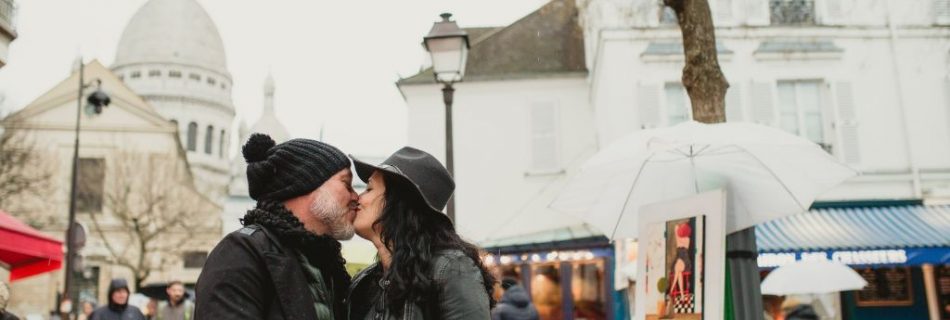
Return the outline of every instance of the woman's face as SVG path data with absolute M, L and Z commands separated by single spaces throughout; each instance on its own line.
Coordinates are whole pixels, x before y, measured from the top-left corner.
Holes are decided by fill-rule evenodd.
M 354 223 L 356 234 L 363 238 L 371 241 L 378 240 L 380 230 L 379 227 L 374 228 L 373 224 L 380 218 L 384 206 L 385 190 L 382 174 L 377 170 L 371 176 L 367 184 L 367 188 L 359 197 L 359 206 Z

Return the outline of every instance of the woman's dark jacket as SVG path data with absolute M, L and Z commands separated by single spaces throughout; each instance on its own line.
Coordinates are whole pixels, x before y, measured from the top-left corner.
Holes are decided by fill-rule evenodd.
M 380 300 L 385 283 L 381 283 L 382 269 L 379 263 L 372 265 L 355 276 L 350 287 L 350 297 L 347 302 L 350 320 L 362 320 L 368 318 L 386 320 L 401 319 L 405 320 L 422 319 L 432 320 L 439 319 L 451 320 L 458 319 L 471 319 L 486 320 L 490 319 L 490 306 L 488 293 L 486 292 L 481 271 L 469 257 L 459 250 L 446 250 L 437 252 L 432 263 L 433 280 L 436 284 L 436 289 L 427 302 L 407 302 L 400 314 L 395 314 L 394 310 Z
M 245 227 L 226 236 L 210 253 L 196 284 L 195 320 L 234 319 L 342 319 L 346 316 L 343 301 L 349 281 L 339 257 L 339 242 L 331 239 L 319 239 L 335 243 L 335 252 L 331 243 L 331 249 L 307 253 L 310 261 L 321 259 L 329 262 L 316 266 L 324 276 L 324 292 L 318 292 L 332 302 L 332 313 L 317 314 L 319 309 L 331 306 L 317 304 L 307 280 L 311 280 L 305 272 L 297 256 L 301 245 L 291 246 L 296 242 L 289 238 L 288 234 L 304 232 L 299 221 L 281 206 L 262 211 L 260 206 L 247 214 L 244 219 Z M 342 269 L 343 275 L 333 273 Z M 275 210 L 279 214 L 271 215 Z

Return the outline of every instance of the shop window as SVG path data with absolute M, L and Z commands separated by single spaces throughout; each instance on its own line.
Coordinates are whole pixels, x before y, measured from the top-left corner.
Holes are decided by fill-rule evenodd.
M 549 263 L 547 264 L 537 264 L 532 266 L 532 277 L 530 285 L 531 295 L 532 300 L 539 313 L 540 319 L 547 320 L 564 319 L 563 308 L 560 266 L 555 263 Z
M 574 262 L 572 266 L 571 289 L 574 307 L 574 319 L 587 319 L 591 320 L 606 319 L 606 308 L 607 300 L 605 295 L 604 265 L 602 261 L 592 261 Z
M 203 251 L 192 251 L 183 253 L 183 258 L 184 268 L 202 268 L 204 265 L 207 258 L 207 252 Z

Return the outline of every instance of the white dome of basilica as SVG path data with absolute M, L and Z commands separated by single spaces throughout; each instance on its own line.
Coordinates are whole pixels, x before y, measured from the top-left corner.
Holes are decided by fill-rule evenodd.
M 150 0 L 139 9 L 129 22 L 120 39 L 113 68 L 134 64 L 151 63 L 173 63 L 209 69 L 222 75 L 229 75 L 226 66 L 226 56 L 223 43 L 215 24 L 201 5 L 194 0 Z

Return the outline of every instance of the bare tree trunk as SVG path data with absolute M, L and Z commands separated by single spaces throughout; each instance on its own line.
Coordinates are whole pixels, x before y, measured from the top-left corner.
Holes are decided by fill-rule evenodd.
M 721 71 L 718 61 L 716 46 L 715 33 L 708 1 L 704 0 L 664 0 L 664 4 L 672 8 L 676 13 L 682 34 L 685 59 L 685 64 L 681 82 L 686 89 L 691 101 L 694 120 L 705 123 L 714 123 L 725 122 L 725 94 L 729 85 Z
M 682 83 L 686 89 L 690 98 L 694 120 L 705 123 L 721 123 L 726 121 L 725 112 L 725 95 L 729 85 L 719 66 L 716 45 L 715 32 L 708 0 L 664 0 L 664 4 L 675 11 L 682 32 L 685 61 L 682 78 Z M 755 230 L 753 226 L 728 235 L 726 241 L 727 266 L 726 270 L 731 290 L 727 292 L 724 319 L 761 319 L 763 312 L 759 286 L 760 280 L 756 260 Z

